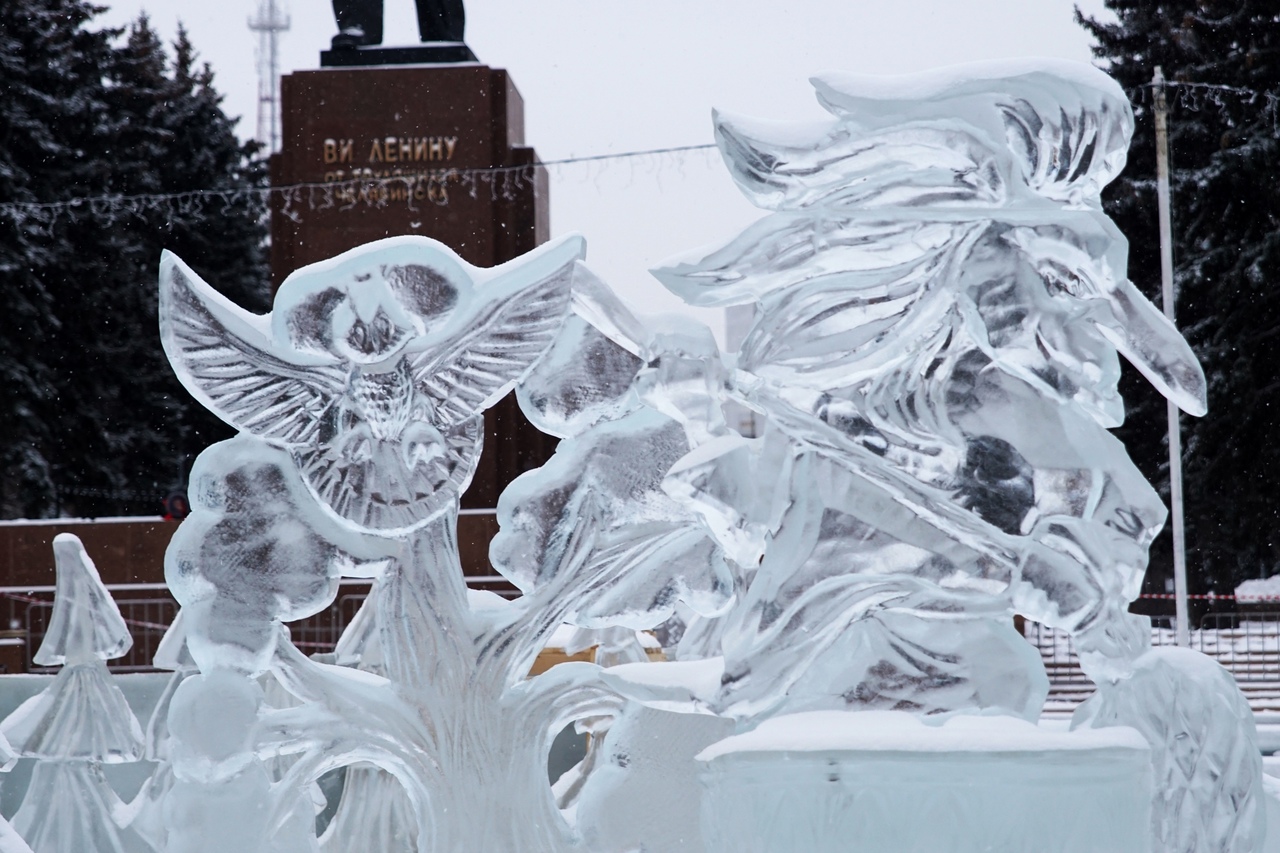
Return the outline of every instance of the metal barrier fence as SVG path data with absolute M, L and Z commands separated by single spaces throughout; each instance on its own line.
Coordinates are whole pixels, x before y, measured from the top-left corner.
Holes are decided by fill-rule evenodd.
M 53 672 L 54 668 L 41 667 L 34 662 L 34 657 L 45 637 L 52 614 L 55 586 L 34 587 L 0 587 L 0 673 L 29 672 Z M 177 614 L 179 607 L 164 584 L 107 585 L 135 642 L 124 656 L 108 663 L 111 670 L 117 672 L 150 671 L 157 647 Z M 352 621 L 367 596 L 370 581 L 364 580 L 344 580 L 333 604 L 320 613 L 289 625 L 293 643 L 308 654 L 332 652 L 344 628 Z M 467 583 L 473 589 L 490 591 L 509 598 L 519 593 L 500 575 L 467 576 Z
M 1269 705 L 1280 700 L 1280 612 L 1212 613 L 1205 615 L 1190 633 L 1190 647 L 1215 659 L 1233 674 L 1243 690 L 1255 705 L 1267 699 Z M 1052 694 L 1066 700 L 1078 699 L 1092 690 L 1092 684 L 1082 671 L 1070 638 L 1065 631 L 1026 621 L 1022 633 L 1040 653 L 1050 680 Z M 1153 617 L 1152 646 L 1176 646 L 1176 634 L 1170 617 Z
M 1211 656 L 1232 672 L 1251 699 L 1264 695 L 1280 706 L 1280 611 L 1249 613 L 1209 613 L 1190 634 L 1191 648 Z M 33 658 L 45 636 L 52 613 L 54 586 L 28 588 L 0 587 L 0 672 L 52 672 L 35 664 Z M 148 671 L 162 637 L 179 610 L 165 584 L 125 584 L 108 586 L 135 641 L 126 656 L 108 663 L 113 672 Z M 1092 683 L 1083 672 L 1068 633 L 1027 620 L 1023 625 L 1023 635 L 1041 654 L 1055 697 L 1069 701 L 1081 699 L 1092 691 Z M 368 594 L 369 581 L 344 580 L 335 602 L 323 612 L 289 625 L 294 643 L 307 654 L 332 652 L 344 628 L 352 621 Z M 491 591 L 509 598 L 518 594 L 499 574 L 466 578 L 471 589 Z M 1175 632 L 1170 617 L 1153 617 L 1152 646 L 1175 646 Z

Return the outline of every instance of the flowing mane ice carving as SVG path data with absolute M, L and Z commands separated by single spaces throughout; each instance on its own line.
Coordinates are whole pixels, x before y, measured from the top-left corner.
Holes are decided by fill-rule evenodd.
M 1178 331 L 1125 278 L 1127 243 L 1101 208 L 1099 192 L 1122 168 L 1133 125 L 1127 99 L 1113 80 L 1086 66 L 1034 61 L 973 66 L 894 80 L 830 74 L 813 82 L 833 122 L 790 129 L 717 114 L 716 136 L 733 177 L 752 202 L 773 212 L 722 248 L 655 271 L 668 287 L 696 306 L 754 303 L 756 319 L 732 364 L 728 395 L 766 416 L 767 426 L 753 453 L 736 446 L 677 465 L 668 484 L 727 536 L 754 522 L 773 530 L 758 568 L 747 567 L 740 600 L 715 629 L 697 631 L 688 656 L 723 655 L 722 682 L 698 702 L 750 724 L 777 713 L 829 709 L 901 709 L 923 714 L 995 710 L 1035 719 L 1048 686 L 1039 660 L 1011 626 L 1012 613 L 1067 630 L 1100 694 L 1076 724 L 1133 725 L 1149 736 L 1166 789 L 1155 806 L 1153 834 L 1159 849 L 1250 849 L 1258 833 L 1260 769 L 1247 707 L 1229 677 L 1214 680 L 1175 659 L 1149 655 L 1150 621 L 1126 610 L 1140 590 L 1149 544 L 1166 519 L 1164 507 L 1107 429 L 1123 420 L 1117 353 L 1123 355 L 1172 401 L 1193 415 L 1205 412 L 1205 379 Z M 1135 686 L 1154 680 L 1181 692 L 1191 706 L 1231 708 L 1215 736 L 1187 724 L 1153 725 L 1167 710 Z M 777 482 L 791 501 L 779 523 L 741 511 L 726 525 L 725 507 L 758 503 L 750 488 Z M 1200 847 L 1177 816 L 1184 797 L 1198 800 L 1215 837 Z M 1172 760 L 1191 735 L 1206 759 L 1192 768 Z

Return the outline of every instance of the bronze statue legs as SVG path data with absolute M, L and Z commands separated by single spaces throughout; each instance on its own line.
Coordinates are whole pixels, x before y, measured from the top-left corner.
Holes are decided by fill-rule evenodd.
M 381 44 L 383 39 L 383 0 L 333 0 L 333 8 L 339 31 L 332 41 L 333 49 L 350 48 Z M 465 19 L 463 0 L 415 0 L 418 16 L 420 37 L 423 42 L 443 41 L 448 42 L 463 42 Z
M 423 42 L 439 41 L 450 42 L 464 42 L 465 14 L 463 0 L 416 0 L 420 34 Z

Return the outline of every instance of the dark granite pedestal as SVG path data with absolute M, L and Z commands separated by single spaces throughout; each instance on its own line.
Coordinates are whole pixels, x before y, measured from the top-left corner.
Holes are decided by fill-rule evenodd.
M 413 46 L 393 47 L 375 46 L 321 51 L 321 67 L 358 67 L 476 62 L 477 58 L 466 44 L 459 42 L 433 42 Z

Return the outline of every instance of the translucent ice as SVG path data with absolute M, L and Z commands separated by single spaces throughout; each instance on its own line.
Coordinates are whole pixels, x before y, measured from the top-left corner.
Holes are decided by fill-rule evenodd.
M 77 537 L 63 532 L 55 537 L 53 542 L 56 570 L 56 582 L 54 608 L 45 637 L 33 660 L 39 666 L 56 666 L 68 663 L 82 663 L 92 660 L 110 660 L 122 656 L 132 644 L 132 639 L 113 599 L 102 583 L 96 568 Z
M 1149 628 L 1126 609 L 1139 592 L 1149 545 L 1165 520 L 1164 507 L 1107 429 L 1123 419 L 1118 357 L 1123 354 L 1169 399 L 1194 415 L 1204 412 L 1205 377 L 1178 331 L 1125 278 L 1127 244 L 1101 209 L 1099 192 L 1122 168 L 1133 121 L 1123 91 L 1108 77 L 1089 67 L 1039 61 L 967 67 L 890 81 L 836 74 L 813 81 L 833 121 L 788 128 L 717 114 L 716 137 L 733 176 L 750 200 L 773 212 L 726 245 L 655 271 L 669 288 L 698 306 L 754 304 L 754 321 L 737 353 L 724 359 L 723 395 L 760 413 L 768 423 L 761 439 L 699 441 L 668 474 L 666 490 L 700 514 L 723 548 L 739 562 L 737 603 L 715 624 L 692 624 L 681 644 L 681 658 L 722 655 L 721 681 L 709 691 L 700 669 L 673 669 L 667 679 L 620 671 L 621 689 L 656 707 L 708 708 L 752 726 L 777 713 L 826 709 L 901 709 L 920 714 L 1001 711 L 1034 720 L 1048 686 L 1039 660 L 1010 624 L 1014 613 L 1070 631 L 1088 672 L 1105 687 L 1138 695 Z M 1187 730 L 1193 750 L 1220 757 L 1187 770 L 1196 780 L 1178 783 L 1206 814 L 1234 813 L 1258 783 L 1242 770 L 1231 792 L 1214 786 L 1229 749 L 1250 750 L 1253 737 L 1234 722 L 1216 735 Z M 698 417 L 705 395 L 683 398 L 689 377 L 671 375 L 656 382 L 678 409 Z M 1239 691 L 1189 686 L 1189 702 L 1208 702 Z M 1165 747 L 1147 726 L 1151 738 L 1157 768 Z M 704 386 L 716 394 L 716 366 Z M 761 498 L 765 484 L 783 494 Z
M 401 782 L 383 768 L 370 764 L 356 764 L 346 768 L 341 795 L 335 814 L 319 840 L 323 853 L 346 853 L 366 847 L 379 850 L 412 852 L 417 850 L 418 825 L 413 806 Z M 384 675 L 376 618 L 378 597 L 384 594 L 384 581 L 379 579 L 374 582 L 361 608 L 342 634 L 335 650 L 336 663 L 379 675 Z
M 282 284 L 269 317 L 249 314 L 221 297 L 173 254 L 161 261 L 161 339 L 179 377 L 196 398 L 233 426 L 290 449 L 307 483 L 326 508 L 344 520 L 369 529 L 392 530 L 421 526 L 470 483 L 483 435 L 480 413 L 503 397 L 557 334 L 568 312 L 575 262 L 585 251 L 580 237 L 560 240 L 492 271 L 471 267 L 445 246 L 427 238 L 401 237 L 380 241 L 295 272 Z
M 721 633 L 726 664 L 723 708 L 747 715 L 822 707 L 906 707 L 936 711 L 997 707 L 1033 718 L 1044 695 L 1045 676 L 1008 624 L 1011 611 L 1070 630 L 1102 660 L 1133 657 L 1124 609 L 1138 592 L 1149 544 L 1165 518 L 1158 498 L 1105 428 L 1120 422 L 1117 349 L 1136 363 L 1182 406 L 1203 411 L 1204 381 L 1193 356 L 1174 328 L 1124 278 L 1126 244 L 1099 207 L 1098 192 L 1122 166 L 1132 121 L 1124 93 L 1102 73 L 1074 65 L 1020 63 L 882 81 L 838 75 L 814 81 L 833 122 L 789 129 L 718 115 L 717 138 L 733 175 L 749 198 L 775 212 L 724 247 L 656 271 L 664 283 L 696 305 L 757 303 L 756 318 L 735 360 L 728 393 L 767 416 L 774 440 L 791 448 L 755 456 L 772 466 L 754 480 L 778 484 L 793 501 L 784 518 L 766 501 L 730 524 L 711 524 L 722 538 L 756 526 L 776 530 L 771 547 Z M 724 517 L 725 493 L 708 490 L 742 464 L 728 455 L 673 471 L 688 501 L 704 503 L 707 518 Z
M 186 387 L 242 435 L 205 451 L 193 469 L 192 514 L 174 538 L 165 562 L 197 673 L 175 680 L 164 720 L 172 779 L 156 787 L 167 851 L 316 851 L 312 784 L 331 769 L 347 767 L 348 790 L 323 842 L 328 850 L 363 842 L 433 853 L 565 853 L 588 846 L 696 851 L 694 753 L 714 737 L 790 714 L 901 711 L 1026 732 L 1048 688 L 1038 656 L 1011 627 L 1014 613 L 1070 631 L 1086 669 L 1102 686 L 1089 726 L 1134 725 L 1153 747 L 1124 758 L 1131 780 L 1154 768 L 1212 836 L 1252 843 L 1254 823 L 1220 819 L 1257 793 L 1248 725 L 1205 729 L 1203 708 L 1241 709 L 1238 696 L 1190 663 L 1146 657 L 1146 625 L 1128 612 L 1166 510 L 1108 430 L 1124 417 L 1117 386 L 1121 354 L 1187 412 L 1204 411 L 1204 379 L 1186 342 L 1125 278 L 1126 242 L 1100 208 L 1099 191 L 1121 170 L 1133 121 L 1122 90 L 1098 70 L 1056 63 L 1010 63 L 885 82 L 838 75 L 814 81 L 831 121 L 787 129 L 718 115 L 716 135 L 735 180 L 770 215 L 724 246 L 656 272 L 693 305 L 753 305 L 754 321 L 737 352 L 722 354 L 704 326 L 640 324 L 582 264 L 582 240 L 568 237 L 489 271 L 422 237 L 384 240 L 291 274 L 266 317 L 230 305 L 171 254 L 161 264 L 161 326 L 165 349 Z M 484 411 L 513 388 L 530 422 L 563 440 L 549 463 L 520 477 L 501 495 L 490 563 L 522 593 L 511 601 L 466 590 L 456 547 L 458 499 L 477 467 Z M 328 606 L 343 575 L 372 579 L 372 591 L 337 648 L 337 667 L 306 658 L 283 625 Z M 1008 780 L 994 769 L 979 785 L 955 785 L 940 813 L 982 815 L 963 844 L 986 843 Z M 530 678 L 534 659 L 564 622 L 603 640 L 606 667 L 570 662 Z M 803 832 L 789 832 L 778 850 L 844 843 L 825 818 L 850 791 L 817 774 Z M 754 770 L 726 762 L 712 845 L 734 845 Z M 545 777 L 552 738 L 573 724 L 595 738 L 587 760 L 552 790 Z M 674 663 L 641 663 L 633 631 L 660 625 L 679 642 Z M 1114 808 L 1089 785 L 1103 758 L 1061 780 L 1088 807 Z M 1184 690 L 1192 723 L 1174 721 L 1142 694 Z M 763 425 L 758 436 L 741 436 L 724 417 L 727 405 L 749 408 Z M 1156 803 L 1156 838 L 1187 838 L 1170 811 Z M 763 783 L 757 817 L 778 814 L 778 794 Z M 657 803 L 669 825 L 645 835 Z M 1074 743 L 1133 734 L 1076 732 Z M 1184 747 L 1209 760 L 1178 765 Z M 954 754 L 929 757 L 954 773 Z
M 1022 851 L 1142 853 L 1180 849 L 1151 847 L 1147 834 L 1152 792 L 1148 747 L 1141 737 L 1131 729 L 1078 732 L 1049 731 L 1020 720 L 994 716 L 964 716 L 929 721 L 903 712 L 825 712 L 779 715 L 750 732 L 725 739 L 703 750 L 697 758 L 706 765 L 704 815 L 709 853 L 770 853 L 793 850 L 814 853 L 873 850 L 879 853 Z
M 31 847 L 17 833 L 8 822 L 0 817 L 0 853 L 33 853 Z
M 65 532 L 54 538 L 57 584 L 50 628 L 34 660 L 45 665 L 65 664 L 48 688 L 23 703 L 0 724 L 0 731 L 20 756 L 61 761 L 102 763 L 134 762 L 142 757 L 142 729 L 103 662 L 122 656 L 133 643 L 115 603 L 78 538 Z
M 498 508 L 501 531 L 490 546 L 494 565 L 527 594 L 551 584 L 583 584 L 575 600 L 562 599 L 565 621 L 595 627 L 618 622 L 637 628 L 650 627 L 670 615 L 678 598 L 698 609 L 713 612 L 726 602 L 731 586 L 718 546 L 700 526 L 691 523 L 691 513 L 661 490 L 667 469 L 690 450 L 684 431 L 677 422 L 647 408 L 579 437 L 563 441 L 549 464 L 516 480 L 502 495 Z M 583 544 L 584 529 L 592 540 Z
M 1140 731 L 1152 746 L 1156 797 L 1152 817 L 1152 849 L 1202 852 L 1261 850 L 1265 834 L 1265 795 L 1262 784 L 1262 761 L 1257 745 L 1253 712 L 1239 690 L 1233 676 L 1214 660 L 1187 649 L 1152 649 L 1135 662 L 1132 676 L 1112 682 L 1101 681 L 1098 693 L 1076 710 L 1072 727 L 1085 728 L 1128 726 Z
M 311 784 L 331 768 L 347 767 L 347 791 L 322 841 L 327 850 L 383 838 L 387 845 L 444 851 L 553 851 L 579 844 L 545 777 L 551 739 L 569 723 L 608 720 L 622 704 L 591 664 L 566 664 L 530 679 L 530 667 L 552 632 L 565 621 L 596 630 L 649 627 L 667 618 L 679 601 L 711 614 L 726 605 L 732 586 L 718 546 L 692 510 L 663 491 L 665 472 L 699 440 L 716 433 L 717 398 L 693 362 L 680 367 L 680 399 L 703 398 L 696 414 L 646 407 L 638 379 L 662 351 L 680 363 L 686 337 L 662 347 L 581 264 L 582 240 L 565 239 L 491 271 L 471 267 L 434 241 L 396 237 L 298 271 L 282 286 L 270 316 L 254 317 L 227 303 L 172 255 L 161 266 L 161 323 L 166 349 L 181 378 L 198 398 L 243 433 L 204 452 L 192 471 L 192 514 L 171 542 L 165 570 L 183 611 L 186 645 L 200 672 L 176 682 L 165 720 L 174 779 L 159 795 L 166 814 L 183 813 L 183 824 L 167 823 L 166 850 L 310 850 L 318 841 L 307 828 Z M 466 591 L 456 548 L 457 502 L 476 465 L 484 410 L 522 380 L 519 398 L 536 425 L 567 438 L 550 464 L 518 480 L 501 500 L 504 533 L 494 542 L 494 565 L 526 593 L 514 602 Z M 373 589 L 337 647 L 338 668 L 309 660 L 293 646 L 283 625 L 331 603 L 341 575 L 371 578 Z M 244 803 L 247 818 L 237 827 L 216 827 L 218 804 Z M 290 702 L 265 701 L 258 682 L 265 674 L 286 691 Z
M 230 850 L 256 850 L 265 853 L 316 853 L 312 807 L 304 792 L 291 786 L 273 785 L 255 750 L 256 729 L 263 693 L 256 683 L 228 669 L 216 669 L 184 679 L 170 702 L 168 725 L 172 736 L 171 759 L 175 779 L 161 801 L 167 829 L 161 850 L 185 853 L 207 853 Z
M 0 731 L 21 757 L 39 759 L 12 827 L 36 853 L 82 850 L 124 853 L 138 843 L 126 826 L 129 813 L 102 774 L 101 764 L 135 762 L 143 757 L 142 729 L 104 663 L 124 654 L 132 644 L 124 620 L 77 536 L 63 533 L 53 539 L 57 577 L 54 606 L 48 632 L 34 660 L 45 665 L 64 665 L 48 688 L 27 700 L 0 723 Z
M 192 469 L 190 497 L 193 511 L 173 536 L 166 554 L 166 580 L 183 609 L 187 649 L 203 671 L 223 665 L 254 675 L 267 671 L 281 622 L 303 618 L 324 609 L 334 598 L 342 575 L 367 576 L 382 571 L 395 549 L 392 542 L 360 534 L 343 525 L 332 524 L 309 493 L 289 454 L 247 435 L 213 445 L 200 455 Z

